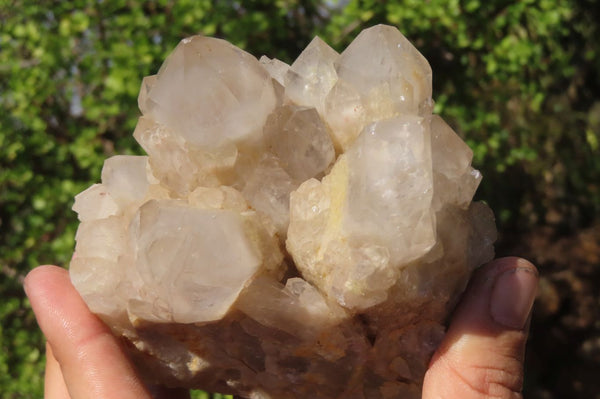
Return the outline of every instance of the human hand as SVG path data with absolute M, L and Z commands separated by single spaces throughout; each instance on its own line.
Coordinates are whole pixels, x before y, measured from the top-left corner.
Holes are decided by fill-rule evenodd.
M 454 313 L 446 336 L 430 362 L 430 367 L 425 376 L 422 398 L 427 399 L 482 399 L 486 398 L 509 399 L 522 398 L 523 366 L 525 347 L 528 334 L 530 314 L 537 290 L 538 272 L 531 263 L 523 259 L 511 257 L 498 259 L 482 267 L 475 272 L 461 301 Z
M 76 399 L 93 398 L 97 399 L 120 398 L 126 399 L 175 398 L 189 398 L 189 391 L 178 389 L 168 389 L 161 387 L 148 387 L 140 380 L 117 339 L 112 334 L 109 328 L 96 316 L 90 312 L 87 306 L 73 286 L 66 270 L 55 266 L 40 266 L 29 273 L 25 280 L 24 286 L 40 327 L 47 338 L 46 350 L 45 399 Z
M 516 258 L 505 258 L 491 262 L 477 271 L 453 317 L 448 333 L 432 360 L 424 382 L 423 399 L 447 399 L 520 398 L 523 373 L 523 357 L 528 325 L 528 320 L 537 285 L 537 270 L 529 262 Z M 119 342 L 99 319 L 91 313 L 71 283 L 67 271 L 55 266 L 42 266 L 33 270 L 25 279 L 25 288 L 41 328 L 48 339 L 45 394 L 46 399 L 113 398 L 189 397 L 189 392 L 181 390 L 150 389 L 142 383 L 120 346 Z

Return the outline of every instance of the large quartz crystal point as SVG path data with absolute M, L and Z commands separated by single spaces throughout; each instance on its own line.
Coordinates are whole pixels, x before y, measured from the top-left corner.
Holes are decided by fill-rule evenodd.
M 354 245 L 372 240 L 389 252 L 391 265 L 405 264 L 425 254 L 435 243 L 435 218 L 430 209 L 433 192 L 431 149 L 429 125 L 425 119 L 414 116 L 404 116 L 393 119 L 377 122 L 367 127 L 346 154 L 349 167 L 346 216 L 346 227 L 355 241 Z
M 382 25 L 378 25 L 361 32 L 344 51 L 337 62 L 337 71 L 339 78 L 348 82 L 355 88 L 364 99 L 369 111 L 377 119 L 395 114 L 397 112 L 412 114 L 418 113 L 420 104 L 429 100 L 432 94 L 432 73 L 428 62 L 410 42 L 394 27 Z
M 223 40 L 198 36 L 182 40 L 155 76 L 144 79 L 138 102 L 143 115 L 138 124 L 134 136 L 151 157 L 151 163 L 158 177 L 173 191 L 179 195 L 185 195 L 199 184 L 215 186 L 224 183 L 221 174 L 227 174 L 234 166 L 240 146 L 261 146 L 264 122 L 275 106 L 277 100 L 270 75 L 253 56 Z
M 329 93 L 325 103 L 325 118 L 332 128 L 335 140 L 345 150 L 367 122 L 388 118 L 402 114 L 418 114 L 423 105 L 431 103 L 432 87 L 432 73 L 428 62 L 408 40 L 395 27 L 378 25 L 361 32 L 341 54 L 336 63 L 338 80 L 333 90 Z
M 320 182 L 313 180 L 306 181 L 291 197 L 291 216 L 287 242 L 287 247 L 302 275 L 347 308 L 365 308 L 386 300 L 386 290 L 395 283 L 399 268 L 425 254 L 435 243 L 435 216 L 430 208 L 433 192 L 429 125 L 425 119 L 415 116 L 407 116 L 375 123 L 367 127 L 346 154 L 339 157 L 332 171 Z
M 145 100 L 140 106 L 142 113 L 168 128 L 191 144 L 203 147 L 215 148 L 228 141 L 254 140 L 253 136 L 260 136 L 266 118 L 275 105 L 275 98 L 269 74 L 263 69 L 258 61 L 251 55 L 223 40 L 199 36 L 195 36 L 183 40 L 165 61 L 152 85 L 146 89 Z

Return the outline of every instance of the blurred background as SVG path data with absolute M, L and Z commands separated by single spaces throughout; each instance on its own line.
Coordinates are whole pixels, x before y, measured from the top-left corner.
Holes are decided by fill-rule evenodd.
M 131 135 L 139 113 L 136 100 L 142 77 L 156 73 L 165 57 L 182 38 L 198 33 L 224 38 L 258 56 L 263 54 L 291 62 L 316 34 L 340 51 L 364 28 L 381 22 L 398 27 L 426 57 L 433 67 L 435 108 L 474 150 L 474 165 L 485 177 L 476 197 L 492 205 L 500 232 L 496 254 L 525 256 L 534 262 L 541 271 L 540 289 L 533 316 L 526 368 L 525 398 L 600 398 L 600 3 L 593 0 L 425 0 L 382 1 L 372 0 L 181 1 L 85 0 L 66 1 L 0 0 L 0 398 L 41 398 L 43 390 L 43 340 L 22 289 L 24 274 L 39 264 L 51 263 L 67 266 L 73 249 L 77 220 L 71 209 L 74 195 L 99 179 L 103 160 L 115 154 L 143 154 Z

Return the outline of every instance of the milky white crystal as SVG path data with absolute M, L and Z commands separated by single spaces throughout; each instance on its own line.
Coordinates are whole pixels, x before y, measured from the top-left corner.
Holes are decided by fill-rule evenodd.
M 76 238 L 76 253 L 70 265 L 71 280 L 94 312 L 129 343 L 127 347 L 142 376 L 151 382 L 234 394 L 250 398 L 418 398 L 429 359 L 443 336 L 445 321 L 465 286 L 473 269 L 492 258 L 495 233 L 493 214 L 485 204 L 471 202 L 482 175 L 471 166 L 472 151 L 440 116 L 432 115 L 431 70 L 426 60 L 396 28 L 380 25 L 365 30 L 340 54 L 316 37 L 291 65 L 264 56 L 259 60 L 223 40 L 197 36 L 182 40 L 157 73 L 143 79 L 138 102 L 142 115 L 133 134 L 148 156 L 115 156 L 105 161 L 101 181 L 77 196 L 73 207 L 81 222 Z
M 144 99 L 140 101 L 140 109 L 144 115 L 167 127 L 192 145 L 213 148 L 218 147 L 229 141 L 259 140 L 265 119 L 275 105 L 275 98 L 272 85 L 267 78 L 268 74 L 253 56 L 222 40 L 197 36 L 183 40 L 178 49 L 169 56 L 159 72 L 157 78 L 145 85 Z M 184 96 L 178 94 L 185 91 Z

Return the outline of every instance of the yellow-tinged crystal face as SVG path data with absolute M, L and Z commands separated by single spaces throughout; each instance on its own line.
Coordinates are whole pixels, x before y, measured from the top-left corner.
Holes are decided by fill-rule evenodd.
M 482 175 L 471 167 L 472 151 L 440 117 L 432 114 L 431 69 L 426 60 L 396 28 L 380 25 L 365 30 L 340 54 L 316 37 L 292 65 L 262 56 L 260 60 L 223 40 L 197 36 L 182 40 L 155 75 L 144 78 L 138 101 L 142 115 L 133 134 L 148 156 L 115 156 L 105 161 L 101 182 L 77 195 L 74 208 L 81 222 L 77 235 L 76 255 L 70 267 L 72 281 L 92 310 L 130 343 L 130 353 L 144 377 L 156 382 L 260 398 L 417 398 L 429 358 L 444 334 L 443 322 L 464 288 L 472 270 L 493 257 L 494 216 L 486 205 L 471 202 Z

